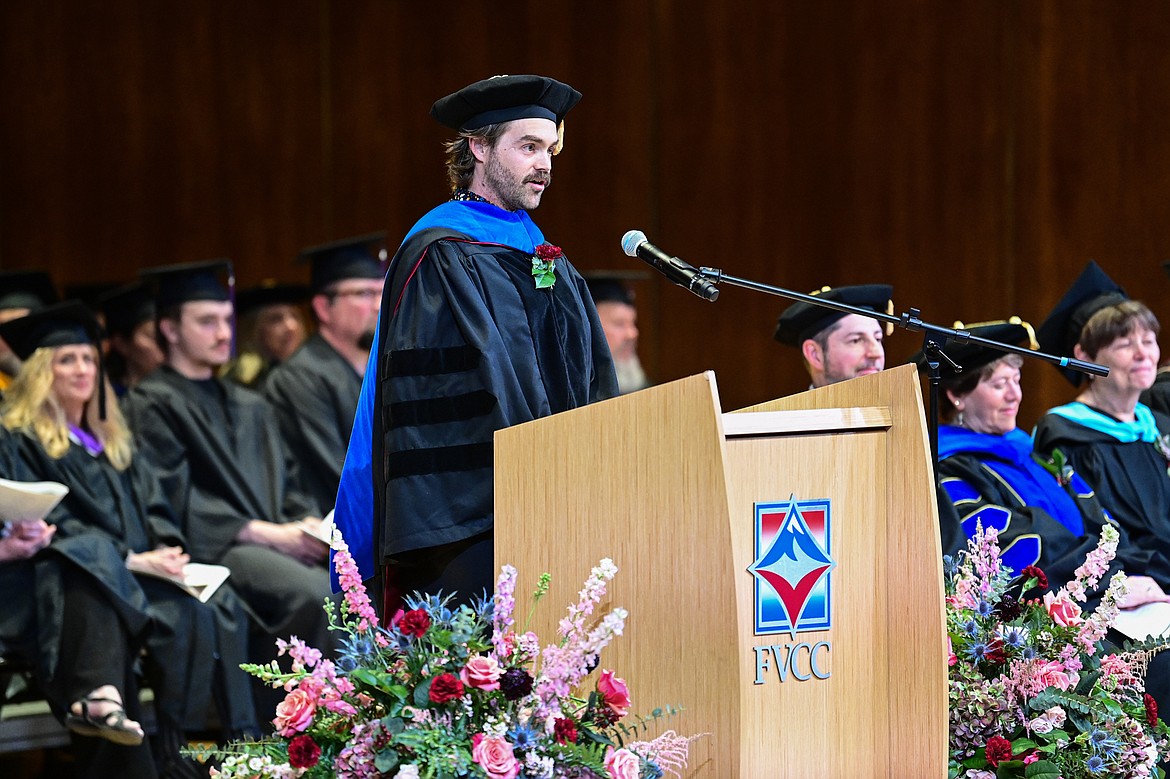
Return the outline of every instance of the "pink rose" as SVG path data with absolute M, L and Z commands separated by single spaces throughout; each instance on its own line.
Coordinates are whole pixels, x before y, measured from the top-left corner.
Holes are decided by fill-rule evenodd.
M 1043 602 L 1049 614 L 1056 624 L 1064 626 L 1074 626 L 1084 623 L 1080 607 L 1066 596 L 1062 595 L 1058 597 L 1050 591 L 1044 594 Z
M 481 655 L 477 655 L 470 658 L 467 664 L 460 672 L 461 681 L 468 686 L 488 691 L 498 690 L 500 686 L 499 681 L 502 671 L 497 660 L 493 657 Z
M 316 707 L 315 699 L 310 694 L 303 690 L 298 689 L 289 693 L 283 701 L 276 707 L 276 716 L 273 723 L 280 735 L 286 737 L 290 737 L 307 729 L 312 722 Z
M 638 756 L 626 748 L 614 750 L 611 746 L 607 752 L 605 763 L 605 768 L 613 779 L 638 779 L 641 768 L 641 761 Z
M 1059 661 L 1050 661 L 1040 665 L 1037 669 L 1036 678 L 1043 682 L 1047 686 L 1053 686 L 1063 691 L 1069 689 L 1072 685 L 1072 680 L 1070 675 Z
M 614 676 L 611 670 L 602 670 L 597 686 L 598 690 L 601 694 L 606 705 L 617 717 L 624 717 L 628 712 L 631 705 L 627 686 L 624 680 Z
M 473 761 L 480 765 L 487 774 L 490 779 L 514 779 L 519 773 L 522 767 L 521 763 L 516 759 L 513 753 L 513 745 L 501 736 L 486 736 L 477 733 L 473 738 L 473 744 L 472 755 Z
M 952 666 L 956 665 L 958 661 L 957 657 L 953 651 L 953 647 L 952 642 L 950 637 L 948 636 L 947 640 L 948 648 L 948 666 Z

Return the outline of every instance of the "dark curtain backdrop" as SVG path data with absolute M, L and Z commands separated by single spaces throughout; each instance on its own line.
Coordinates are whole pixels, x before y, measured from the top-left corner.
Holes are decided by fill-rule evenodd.
M 431 3 L 366 0 L 7 0 L 0 10 L 0 267 L 47 267 L 62 287 L 128 279 L 143 266 L 230 256 L 242 285 L 273 276 L 304 279 L 291 260 L 301 246 L 386 228 L 396 241 L 418 216 L 446 196 L 441 145 L 446 133 L 426 115 L 432 100 L 475 79 L 498 73 L 541 72 L 569 81 L 586 95 L 570 116 L 553 186 L 535 217 L 548 236 L 584 269 L 638 269 L 618 248 L 622 234 L 633 227 L 690 262 L 791 289 L 881 281 L 894 283 L 896 309 L 920 308 L 924 319 L 944 324 L 1019 315 L 1038 322 L 1090 257 L 1165 319 L 1170 233 L 1170 3 L 1150 0 L 1062 0 L 933 2 L 902 0 L 743 0 L 722 3 L 631 0 L 578 3 Z M 713 368 L 728 410 L 799 390 L 807 383 L 797 355 L 770 340 L 783 300 L 727 286 L 713 305 L 653 277 L 638 284 L 644 357 L 653 376 L 665 381 Z M 1051 367 L 1026 368 L 1023 425 L 1072 393 Z M 919 336 L 899 330 L 887 342 L 891 365 L 919 347 Z

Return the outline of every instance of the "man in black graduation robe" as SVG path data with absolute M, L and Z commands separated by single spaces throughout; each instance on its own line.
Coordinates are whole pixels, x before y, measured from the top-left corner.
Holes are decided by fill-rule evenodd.
M 312 309 L 318 330 L 284 363 L 273 369 L 262 390 L 277 416 L 283 441 L 297 462 L 301 489 L 311 496 L 324 514 L 333 508 L 361 388 L 363 373 L 374 337 L 384 279 L 382 256 L 385 233 L 376 233 L 305 249 L 299 257 L 311 265 L 310 293 Z
M 295 489 L 294 464 L 287 458 L 272 412 L 259 394 L 215 377 L 214 370 L 229 357 L 231 334 L 231 305 L 228 293 L 215 276 L 223 263 L 158 269 L 145 274 L 155 277 L 159 328 L 168 362 L 137 385 L 124 401 L 125 413 L 138 442 L 156 466 L 162 487 L 187 539 L 192 560 L 222 564 L 231 569 L 231 583 L 259 625 L 261 646 L 253 646 L 253 657 L 262 661 L 273 656 L 273 640 L 294 634 L 324 651 L 332 644 L 322 604 L 329 593 L 325 545 L 302 530 L 301 522 L 320 523 L 313 503 Z
M 411 591 L 457 593 L 465 600 L 491 588 L 494 579 L 492 442 L 494 431 L 616 395 L 616 378 L 603 331 L 584 280 L 529 217 L 551 179 L 551 156 L 561 149 L 557 126 L 581 95 L 567 85 L 540 76 L 508 76 L 480 81 L 435 103 L 431 115 L 461 135 L 448 149 L 453 199 L 428 213 L 413 227 L 391 263 L 382 303 L 377 340 L 367 369 L 338 496 L 335 518 L 367 580 L 388 563 L 387 606 Z

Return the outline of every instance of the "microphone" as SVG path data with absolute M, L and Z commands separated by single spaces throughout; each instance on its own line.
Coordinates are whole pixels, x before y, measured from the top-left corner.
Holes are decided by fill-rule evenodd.
M 637 256 L 661 272 L 670 281 L 689 290 L 699 297 L 709 301 L 715 301 L 719 294 L 718 288 L 710 281 L 702 276 L 697 269 L 677 257 L 671 256 L 649 242 L 643 232 L 638 230 L 631 230 L 624 235 L 621 242 L 624 252 L 631 257 Z

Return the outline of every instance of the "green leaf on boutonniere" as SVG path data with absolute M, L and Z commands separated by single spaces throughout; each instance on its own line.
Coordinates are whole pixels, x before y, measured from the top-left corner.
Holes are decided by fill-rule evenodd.
M 544 261 L 534 256 L 532 263 L 532 274 L 535 279 L 535 285 L 537 289 L 542 289 L 554 287 L 556 281 L 555 270 L 555 261 Z
M 557 246 L 545 242 L 536 246 L 532 258 L 532 274 L 535 279 L 537 289 L 553 288 L 556 281 L 555 271 L 556 267 L 556 260 L 563 256 L 562 250 Z

